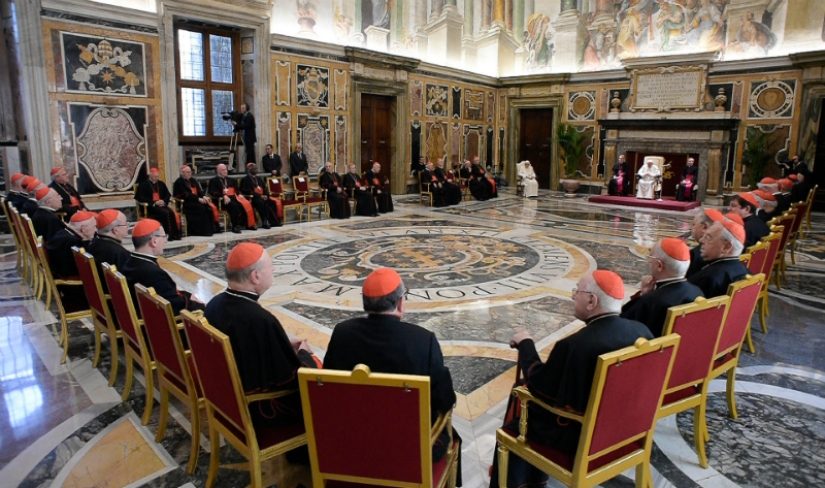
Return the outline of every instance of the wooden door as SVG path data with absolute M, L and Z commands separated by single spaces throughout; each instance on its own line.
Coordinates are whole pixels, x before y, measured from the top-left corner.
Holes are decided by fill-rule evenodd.
M 361 172 L 366 171 L 372 167 L 373 162 L 378 161 L 381 165 L 381 172 L 382 178 L 390 178 L 391 168 L 392 117 L 394 97 L 362 94 L 361 99 Z
M 521 109 L 520 114 L 520 130 L 518 159 L 517 163 L 525 160 L 529 160 L 536 173 L 539 188 L 550 189 L 550 184 L 552 156 L 552 131 L 553 109 Z

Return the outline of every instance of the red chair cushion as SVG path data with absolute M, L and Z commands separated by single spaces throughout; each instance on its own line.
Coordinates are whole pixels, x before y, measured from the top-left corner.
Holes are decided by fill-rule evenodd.
M 259 449 L 263 450 L 291 439 L 306 432 L 303 423 L 276 428 L 271 428 L 257 425 L 253 425 Z M 232 423 L 227 421 L 226 417 L 220 414 L 220 412 L 213 411 L 215 420 L 222 425 L 234 435 L 248 445 L 245 433 L 236 428 Z
M 695 386 L 690 386 L 683 388 L 665 395 L 663 401 L 663 407 L 679 401 L 690 397 L 694 395 L 699 394 L 699 389 Z

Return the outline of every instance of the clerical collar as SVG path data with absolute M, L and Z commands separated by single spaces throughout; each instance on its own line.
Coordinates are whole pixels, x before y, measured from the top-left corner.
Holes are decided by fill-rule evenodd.
M 737 256 L 733 256 L 735 257 L 725 257 L 706 262 L 706 265 L 701 269 L 703 269 L 720 262 L 736 260 L 739 261 L 739 257 Z
M 656 289 L 658 289 L 669 285 L 686 281 L 687 280 L 683 277 L 681 278 L 673 278 L 661 280 L 656 282 Z
M 368 313 L 368 318 L 379 320 L 389 320 L 399 322 L 401 321 L 401 318 L 394 315 L 381 313 Z
M 122 245 L 122 241 L 120 241 L 113 237 L 107 235 L 103 235 L 98 233 L 97 235 L 96 233 L 96 237 L 100 239 L 107 240 L 111 241 L 120 245 Z
M 252 301 L 257 303 L 258 299 L 259 299 L 259 295 L 253 292 L 246 291 L 234 290 L 227 288 L 225 292 L 226 294 L 234 297 L 241 298 Z
M 157 256 L 155 256 L 135 251 L 131 252 L 131 254 L 132 258 L 134 258 L 157 264 Z
M 53 212 L 51 213 L 55 213 L 57 210 L 53 208 L 46 206 L 40 206 L 39 208 L 47 210 Z M 31 199 L 30 197 L 30 200 L 32 200 L 36 201 L 36 199 Z
M 585 322 L 586 325 L 590 325 L 595 322 L 602 319 L 615 316 L 619 316 L 619 313 L 606 313 L 587 319 Z

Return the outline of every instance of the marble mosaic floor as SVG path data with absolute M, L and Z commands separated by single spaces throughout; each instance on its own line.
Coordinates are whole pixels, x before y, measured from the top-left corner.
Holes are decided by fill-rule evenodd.
M 162 264 L 184 288 L 207 300 L 224 289 L 223 262 L 234 243 L 253 239 L 266 247 L 275 265 L 275 285 L 261 299 L 291 335 L 306 338 L 321 358 L 335 324 L 360 313 L 360 285 L 369 269 L 385 265 L 399 269 L 409 289 L 407 319 L 437 333 L 458 394 L 454 424 L 464 441 L 462 452 L 464 487 L 487 486 L 496 428 L 500 426 L 514 374 L 515 353 L 507 344 L 514 331 L 529 330 L 545 356 L 556 341 L 582 326 L 572 316 L 570 292 L 580 276 L 598 266 L 619 271 L 631 295 L 645 271 L 647 250 L 661 237 L 685 235 L 692 214 L 605 207 L 555 193 L 543 193 L 537 200 L 524 200 L 506 192 L 495 202 L 466 202 L 444 210 L 419 207 L 417 196 L 396 197 L 396 212 L 376 218 L 313 221 L 272 230 L 187 239 L 168 248 Z M 91 368 L 93 336 L 89 322 L 71 323 L 69 361 L 62 366 L 54 328 L 54 310 L 45 310 L 16 276 L 10 236 L 0 238 L 0 320 L 0 486 L 43 487 L 139 486 L 154 487 L 204 486 L 210 445 L 203 429 L 198 467 L 193 477 L 185 474 L 192 432 L 186 407 L 174 408 L 164 441 L 154 443 L 158 419 L 157 404 L 147 427 L 139 422 L 144 410 L 144 378 L 140 373 L 127 401 L 120 401 L 125 379 L 122 366 L 113 389 L 106 384 L 111 366 L 107 347 L 97 368 Z M 813 231 L 802 241 L 782 291 L 771 290 L 768 335 L 753 330 L 758 353 L 744 356 L 737 377 L 739 419 L 727 418 L 723 379 L 712 382 L 708 416 L 710 468 L 700 468 L 693 450 L 691 413 L 665 419 L 658 424 L 652 461 L 656 487 L 768 487 L 825 486 L 825 357 L 822 353 L 825 334 L 825 216 L 815 215 Z M 264 466 L 266 484 L 285 487 L 310 486 L 309 471 L 278 458 Z M 249 481 L 244 458 L 225 444 L 217 487 L 245 486 Z M 634 486 L 630 472 L 602 485 L 608 487 Z

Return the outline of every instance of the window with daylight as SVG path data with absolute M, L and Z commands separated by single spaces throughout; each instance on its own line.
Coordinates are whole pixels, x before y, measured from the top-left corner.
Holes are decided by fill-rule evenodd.
M 179 138 L 181 142 L 224 142 L 232 135 L 233 125 L 222 117 L 224 113 L 234 110 L 239 111 L 241 100 L 240 59 L 239 37 L 237 33 L 217 29 L 181 24 L 176 27 L 176 73 L 179 107 Z

